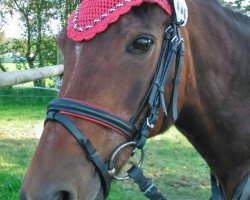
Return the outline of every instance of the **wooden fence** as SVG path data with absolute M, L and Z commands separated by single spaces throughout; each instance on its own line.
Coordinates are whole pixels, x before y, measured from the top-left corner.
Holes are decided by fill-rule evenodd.
M 0 72 L 0 87 L 3 86 L 10 86 L 19 84 L 29 82 L 46 78 L 58 76 L 63 74 L 64 68 L 64 66 L 62 65 L 56 65 L 54 66 L 44 67 L 31 69 L 19 71 L 9 72 Z

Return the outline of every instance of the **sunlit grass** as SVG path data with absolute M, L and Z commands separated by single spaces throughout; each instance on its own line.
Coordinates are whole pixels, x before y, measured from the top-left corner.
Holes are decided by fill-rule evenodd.
M 14 200 L 18 199 L 18 194 L 24 172 L 31 158 L 31 156 L 35 149 L 35 147 L 38 141 L 37 139 L 9 139 L 6 133 L 5 136 L 0 138 L 0 170 L 0 200 Z
M 197 153 L 186 139 L 174 128 L 172 128 L 166 133 L 150 140 L 149 141 L 145 148 L 146 158 L 143 168 L 144 174 L 151 179 L 156 184 L 158 188 L 169 200 L 204 200 L 209 199 L 210 190 L 209 181 L 209 171 L 207 166 L 204 161 Z M 128 180 L 126 184 L 122 182 L 114 182 L 109 200 L 124 199 L 135 199 L 142 200 L 146 199 L 142 194 L 138 192 L 138 186 Z

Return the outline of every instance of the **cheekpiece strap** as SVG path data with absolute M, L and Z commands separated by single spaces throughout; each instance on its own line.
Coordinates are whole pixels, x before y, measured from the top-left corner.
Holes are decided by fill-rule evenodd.
M 157 67 L 156 72 L 152 81 L 150 89 L 146 98 L 148 99 L 143 103 L 146 104 L 142 107 L 144 108 L 148 105 L 148 112 L 144 121 L 135 139 L 137 143 L 137 148 L 142 149 L 145 144 L 150 132 L 154 127 L 158 119 L 159 111 L 160 107 L 166 118 L 167 118 L 169 110 L 172 115 L 173 120 L 176 120 L 178 115 L 178 99 L 179 85 L 181 77 L 182 68 L 184 53 L 185 52 L 184 47 L 183 40 L 180 35 L 179 27 L 175 20 L 172 25 L 167 28 L 165 32 L 164 39 L 161 52 L 161 56 Z M 173 85 L 171 101 L 169 106 L 166 106 L 165 99 L 165 89 L 171 70 L 174 66 L 174 63 L 176 63 L 174 79 L 173 80 Z M 140 109 L 133 120 L 134 124 L 140 117 L 142 113 Z
M 69 132 L 70 134 L 74 136 L 74 137 L 82 148 L 85 150 L 87 159 L 91 161 L 94 165 L 99 175 L 104 189 L 104 193 L 107 198 L 108 195 L 110 190 L 111 182 L 111 178 L 108 171 L 108 167 L 103 161 L 98 154 L 89 139 L 87 139 L 84 135 L 74 124 L 68 117 L 63 115 L 56 111 L 49 111 L 47 117 L 45 121 L 45 125 L 48 121 L 56 121 L 63 125 Z

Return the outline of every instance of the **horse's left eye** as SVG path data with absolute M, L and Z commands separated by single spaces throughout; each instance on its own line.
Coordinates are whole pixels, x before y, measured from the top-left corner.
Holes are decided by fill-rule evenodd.
M 144 54 L 148 52 L 154 43 L 153 39 L 148 36 L 141 36 L 137 38 L 136 38 L 130 47 L 129 46 L 129 51 L 133 53 L 134 54 Z

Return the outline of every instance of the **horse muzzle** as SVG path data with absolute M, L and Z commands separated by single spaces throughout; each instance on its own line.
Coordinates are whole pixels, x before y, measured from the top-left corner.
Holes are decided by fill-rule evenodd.
M 74 143 L 74 139 L 63 129 L 59 129 L 61 137 L 53 137 L 53 143 L 49 142 L 49 139 L 45 136 L 51 136 L 58 133 L 53 133 L 54 125 L 56 124 L 52 124 L 46 128 L 47 134 L 45 133 L 40 140 L 44 140 L 47 142 L 40 143 L 31 162 L 31 164 L 24 177 L 23 180 L 20 192 L 20 200 L 104 200 L 104 194 L 100 177 L 91 161 L 87 159 L 83 151 Z M 64 148 L 67 146 L 72 146 L 71 151 L 70 148 Z
M 31 182 L 29 186 L 29 180 L 24 180 L 20 193 L 20 195 L 19 200 L 103 200 L 104 198 L 101 183 L 98 177 L 96 177 L 92 179 L 94 180 L 89 181 L 89 185 L 85 186 L 81 188 L 77 188 L 71 183 L 67 182 L 63 182 L 59 183 L 53 182 L 50 183 L 49 181 L 41 186 L 37 184 L 32 181 Z M 78 182 L 77 177 L 75 177 L 73 181 Z M 36 180 L 33 181 L 36 182 Z

